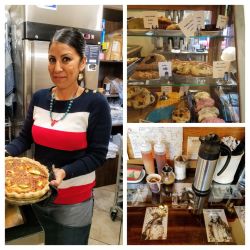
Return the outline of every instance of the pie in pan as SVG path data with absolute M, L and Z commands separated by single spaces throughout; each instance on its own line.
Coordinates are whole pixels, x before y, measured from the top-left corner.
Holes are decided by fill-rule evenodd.
M 5 157 L 5 193 L 6 197 L 19 200 L 28 199 L 38 199 L 45 195 L 49 190 L 49 174 L 47 168 L 39 163 L 40 162 L 24 157 L 21 158 L 17 157 Z

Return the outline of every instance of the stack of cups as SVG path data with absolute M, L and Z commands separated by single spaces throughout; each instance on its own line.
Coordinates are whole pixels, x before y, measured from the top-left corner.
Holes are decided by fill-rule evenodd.
M 186 173 L 187 163 L 188 165 L 187 157 L 182 155 L 180 156 L 178 156 L 174 158 L 174 162 L 175 176 L 176 180 L 184 180 L 186 177 Z

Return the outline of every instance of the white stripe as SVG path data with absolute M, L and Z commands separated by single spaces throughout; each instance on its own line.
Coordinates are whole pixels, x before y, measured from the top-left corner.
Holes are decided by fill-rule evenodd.
M 71 187 L 75 186 L 79 186 L 88 184 L 92 183 L 95 179 L 95 171 L 92 172 L 88 174 L 84 175 L 83 175 L 66 180 L 61 183 L 58 188 L 62 189 Z
M 35 106 L 34 109 L 33 113 L 34 125 L 45 128 L 51 129 L 68 132 L 86 132 L 88 125 L 89 112 L 82 112 L 68 113 L 66 117 L 61 121 L 57 122 L 52 128 L 51 124 L 50 113 L 48 110 Z M 55 120 L 59 119 L 64 115 L 61 113 L 57 113 L 53 112 L 52 116 Z

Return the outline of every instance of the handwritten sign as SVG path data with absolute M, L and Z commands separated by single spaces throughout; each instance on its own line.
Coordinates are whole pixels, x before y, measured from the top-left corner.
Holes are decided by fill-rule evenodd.
M 228 17 L 223 15 L 218 15 L 217 21 L 216 28 L 220 28 L 221 29 L 226 28 L 228 20 Z
M 170 62 L 158 62 L 159 74 L 160 77 L 172 76 L 172 63 Z
M 143 12 L 144 28 L 148 28 L 151 29 L 153 27 L 158 27 L 158 16 L 156 11 L 146 11 L 144 12 Z
M 213 78 L 223 78 L 225 73 L 229 71 L 230 63 L 231 62 L 222 61 L 214 61 L 213 64 Z
M 205 19 L 204 12 L 202 11 L 198 11 L 193 14 L 193 15 L 196 22 L 196 29 L 200 30 L 204 28 L 205 28 L 204 22 L 205 24 Z
M 162 86 L 161 89 L 162 94 L 164 91 L 165 93 L 166 94 L 173 92 L 172 91 L 172 86 Z
M 180 28 L 186 37 L 194 36 L 197 29 L 197 25 L 196 21 L 194 17 L 195 16 L 191 14 L 189 15 L 184 19 L 183 20 L 183 21 L 178 24 Z
M 188 135 L 187 146 L 187 155 L 188 159 L 190 159 L 194 160 L 198 158 L 198 156 L 199 148 L 201 143 L 199 139 L 199 137 L 189 137 Z

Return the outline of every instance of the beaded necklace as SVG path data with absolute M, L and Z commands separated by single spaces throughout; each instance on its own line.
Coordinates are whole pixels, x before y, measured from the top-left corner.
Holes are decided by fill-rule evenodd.
M 52 93 L 50 103 L 50 113 L 51 125 L 52 127 L 58 122 L 62 120 L 66 117 L 70 110 L 72 106 L 74 100 L 78 91 L 79 85 L 75 93 L 75 94 L 70 100 L 68 104 L 68 106 L 66 110 L 66 111 L 61 118 L 56 120 L 57 119 L 53 119 L 52 114 L 53 107 L 53 103 L 55 99 L 55 93 Z

